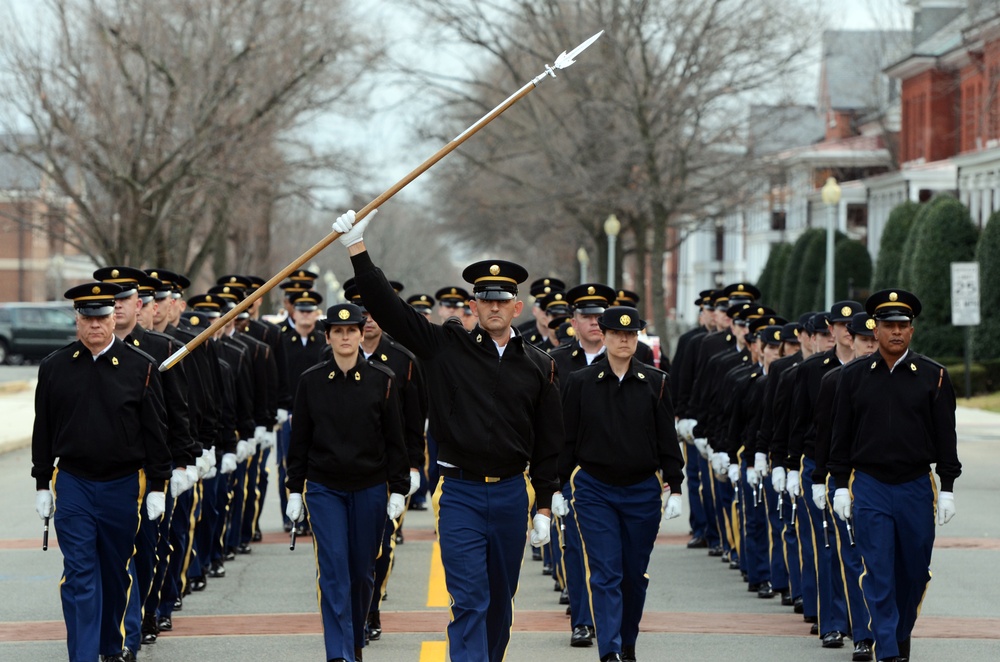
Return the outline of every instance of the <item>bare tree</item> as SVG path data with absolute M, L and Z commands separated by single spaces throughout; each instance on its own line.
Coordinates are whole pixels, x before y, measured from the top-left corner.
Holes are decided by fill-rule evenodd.
M 534 94 L 502 117 L 484 139 L 468 142 L 461 151 L 465 162 L 450 162 L 439 203 L 449 227 L 472 246 L 523 252 L 530 268 L 550 272 L 554 263 L 569 265 L 578 245 L 588 244 L 604 255 L 602 222 L 612 212 L 623 222 L 623 243 L 633 250 L 641 274 L 648 255 L 653 291 L 645 294 L 652 296 L 655 328 L 665 329 L 663 264 L 668 250 L 668 228 L 689 229 L 691 225 L 723 217 L 740 202 L 742 185 L 750 173 L 745 132 L 746 106 L 774 94 L 784 79 L 804 65 L 804 57 L 815 40 L 813 15 L 799 4 L 778 0 L 417 0 L 416 4 L 439 29 L 440 39 L 464 44 L 480 55 L 482 64 L 467 77 L 426 78 L 441 93 L 451 129 L 469 122 L 538 72 L 540 65 L 603 27 L 607 34 L 581 57 L 580 63 L 560 74 L 562 81 Z
M 239 240 L 238 260 L 267 260 L 268 232 L 278 200 L 289 197 L 310 199 L 321 175 L 326 187 L 334 177 L 352 175 L 354 164 L 342 154 L 317 154 L 302 129 L 320 113 L 345 107 L 363 97 L 364 72 L 379 55 L 351 26 L 341 0 L 47 0 L 53 37 L 35 42 L 11 29 L 0 51 L 10 85 L 7 95 L 13 109 L 4 126 L 8 134 L 0 149 L 23 158 L 48 176 L 58 191 L 74 201 L 77 213 L 67 220 L 67 240 L 100 263 L 160 264 L 195 274 L 211 259 L 218 270 L 228 261 L 227 242 Z

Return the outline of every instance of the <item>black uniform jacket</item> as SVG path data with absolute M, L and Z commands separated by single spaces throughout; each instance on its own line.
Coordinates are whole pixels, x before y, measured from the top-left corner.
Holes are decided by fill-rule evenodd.
M 94 360 L 90 351 L 79 340 L 54 352 L 44 359 L 40 365 L 35 395 L 35 416 L 32 440 L 32 473 L 38 489 L 48 489 L 56 457 L 60 469 L 85 480 L 105 481 L 121 478 L 141 469 L 145 469 L 148 491 L 162 491 L 172 472 L 170 451 L 167 447 L 164 402 L 157 361 L 142 351 L 115 339 L 109 349 Z
M 286 486 L 293 493 L 302 492 L 305 480 L 314 481 L 332 489 L 351 491 L 366 489 L 382 483 L 388 484 L 391 492 L 405 495 L 410 488 L 409 464 L 403 439 L 398 396 L 392 371 L 379 363 L 359 358 L 357 364 L 345 374 L 332 359 L 305 371 L 300 378 L 295 400 L 295 417 L 290 440 Z
M 306 336 L 306 344 L 302 344 L 302 336 L 290 323 L 289 319 L 281 328 L 283 337 L 282 342 L 286 359 L 288 392 L 289 399 L 284 402 L 279 402 L 279 406 L 288 410 L 293 413 L 294 397 L 297 392 L 298 382 L 304 371 L 318 364 L 321 360 L 321 352 L 326 343 L 323 331 L 318 324 L 314 330 Z
M 774 360 L 769 367 L 767 374 L 768 378 L 766 384 L 762 404 L 761 419 L 754 446 L 754 452 L 759 452 L 770 455 L 770 450 L 776 427 L 780 415 L 775 406 L 781 375 L 801 359 L 801 352 L 797 353 Z M 774 466 L 784 466 L 785 457 L 783 454 Z
M 577 465 L 603 483 L 622 486 L 635 484 L 646 480 L 657 471 L 662 471 L 662 481 L 669 485 L 673 494 L 681 494 L 683 460 L 676 437 L 669 387 L 669 378 L 665 373 L 633 359 L 621 382 L 605 361 L 579 370 L 566 377 L 563 392 L 563 416 L 566 432 L 566 443 L 560 456 L 559 471 L 561 482 L 566 483 Z
M 555 364 L 547 354 L 525 342 L 518 334 L 508 341 L 502 359 L 488 333 L 478 326 L 468 333 L 459 323 L 449 321 L 440 326 L 435 325 L 397 296 L 381 271 L 374 266 L 368 252 L 351 257 L 364 305 L 382 328 L 420 358 L 428 388 L 430 424 L 439 447 L 438 459 L 466 471 L 486 476 L 507 477 L 523 472 L 528 462 L 538 508 L 549 508 L 552 494 L 558 489 L 557 461 L 563 438 L 563 431 Z
M 841 365 L 836 353 L 836 347 L 827 351 L 813 355 L 797 366 L 795 377 L 795 388 L 788 441 L 788 456 L 785 468 L 798 470 L 803 456 L 815 460 L 816 424 L 815 416 L 821 380 L 826 373 Z
M 837 389 L 828 468 L 838 487 L 846 487 L 852 470 L 861 471 L 884 483 L 899 484 L 916 479 L 930 471 L 930 465 L 935 463 L 943 491 L 952 491 L 955 479 L 961 474 L 961 464 L 958 458 L 955 419 L 956 400 L 953 388 L 947 369 L 923 355 L 911 351 L 897 363 L 892 372 L 879 352 L 844 366 Z

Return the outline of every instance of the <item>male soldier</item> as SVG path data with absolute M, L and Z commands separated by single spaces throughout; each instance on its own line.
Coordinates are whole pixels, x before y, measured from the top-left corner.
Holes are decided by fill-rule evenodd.
M 698 462 L 688 456 L 688 449 L 691 442 L 680 434 L 681 411 L 677 409 L 680 393 L 679 386 L 682 380 L 681 367 L 689 355 L 689 345 L 695 337 L 704 335 L 707 331 L 711 314 L 707 309 L 712 291 L 706 290 L 701 292 L 694 304 L 699 307 L 698 324 L 679 337 L 672 362 L 674 369 L 671 373 L 671 396 L 678 419 L 678 435 L 684 443 L 685 470 L 689 505 L 689 524 L 691 528 L 691 538 L 686 545 L 690 549 L 708 547 L 708 522 L 701 494 L 702 484 Z M 691 378 L 686 386 L 689 390 Z M 711 480 L 711 476 L 707 476 L 705 480 Z
M 189 390 L 185 367 L 179 365 L 177 370 L 170 370 L 161 375 L 165 404 L 167 439 L 173 462 L 169 494 L 165 495 L 165 517 L 160 521 L 142 517 L 136 539 L 135 553 L 128 566 L 135 592 L 130 592 L 127 613 L 107 613 L 105 617 L 115 624 L 125 621 L 126 647 L 134 653 L 140 651 L 143 610 L 149 599 L 158 565 L 157 554 L 161 532 L 168 535 L 174 499 L 192 487 L 199 479 L 194 459 L 201 454 L 200 445 L 192 438 L 187 397 Z M 123 289 L 115 296 L 115 335 L 118 339 L 147 353 L 159 364 L 171 356 L 177 348 L 176 343 L 171 337 L 144 329 L 137 321 L 143 304 L 139 294 L 140 283 L 152 287 L 156 284 L 141 270 L 123 266 L 114 266 L 97 269 L 93 275 L 96 280 L 113 283 Z
M 547 277 L 534 280 L 529 287 L 529 293 L 532 299 L 531 311 L 532 319 L 517 326 L 517 331 L 529 342 L 539 347 L 543 342 L 548 339 L 551 332 L 547 325 L 550 320 L 545 313 L 545 303 L 549 295 L 555 292 L 564 292 L 566 288 L 564 281 L 553 277 Z
M 461 287 L 450 286 L 439 289 L 434 295 L 437 300 L 438 306 L 438 314 L 441 324 L 453 317 L 462 317 L 462 310 L 469 298 L 468 291 Z
M 910 637 L 930 575 L 929 569 L 934 539 L 934 513 L 940 526 L 946 524 L 955 514 L 953 483 L 961 474 L 955 427 L 955 394 L 946 368 L 909 349 L 914 331 L 912 320 L 921 313 L 921 302 L 914 294 L 898 289 L 877 291 L 866 301 L 865 309 L 874 319 L 878 352 L 843 368 L 837 394 L 828 467 L 836 485 L 833 509 L 842 520 L 853 521 L 856 540 L 866 567 L 861 587 L 871 612 L 875 656 L 880 660 L 904 661 L 910 657 Z M 934 463 L 942 485 L 937 495 L 930 465 Z
M 676 437 L 666 373 L 633 360 L 639 331 L 646 326 L 635 307 L 608 307 L 599 320 L 607 359 L 563 377 L 563 413 L 567 440 L 560 458 L 560 479 L 571 486 L 580 535 L 583 541 L 588 593 L 597 624 L 598 652 L 602 661 L 635 662 L 636 643 L 648 582 L 647 567 L 662 516 L 668 520 L 681 514 L 682 459 Z M 558 492 L 553 498 L 553 511 L 563 517 L 569 514 L 568 502 Z M 664 506 L 661 495 L 668 496 Z
M 32 439 L 32 475 L 36 482 L 36 512 L 47 521 L 54 513 L 64 564 L 60 593 L 67 630 L 69 660 L 135 660 L 134 652 L 126 648 L 120 620 L 114 624 L 104 614 L 124 614 L 131 580 L 127 568 L 133 551 L 143 500 L 147 517 L 155 522 L 165 513 L 164 491 L 171 474 L 171 456 L 165 440 L 165 416 L 160 377 L 156 362 L 144 352 L 114 337 L 114 296 L 122 289 L 113 283 L 88 283 L 69 289 L 64 296 L 74 302 L 77 313 L 78 340 L 46 357 L 40 365 L 35 396 L 35 415 Z
M 604 337 L 599 324 L 600 318 L 616 294 L 612 288 L 598 283 L 585 283 L 570 289 L 565 295 L 573 310 L 571 321 L 574 331 L 574 341 L 553 350 L 550 354 L 557 365 L 560 378 L 560 390 L 564 395 L 566 380 L 571 373 L 603 360 L 605 351 Z M 562 576 L 569 601 L 571 620 L 571 633 L 570 646 L 575 647 L 592 646 L 595 633 L 592 606 L 588 598 L 582 543 L 575 517 L 570 484 L 567 480 L 562 486 L 562 495 L 569 504 L 566 515 L 559 514 L 559 531 L 563 536 L 562 545 L 553 545 L 554 563 L 561 564 Z
M 287 413 L 287 418 L 283 423 L 285 434 L 278 434 L 278 452 L 279 484 L 284 486 L 286 481 L 286 462 L 293 412 L 291 399 L 296 391 L 299 379 L 303 372 L 319 362 L 321 351 L 325 343 L 323 335 L 316 327 L 322 296 L 315 291 L 307 290 L 293 294 L 293 312 L 291 317 L 292 323 L 287 323 L 282 326 L 288 375 L 288 399 L 282 404 Z M 284 526 L 287 531 L 291 531 L 293 524 L 284 514 L 287 508 L 287 491 L 283 486 L 280 492 L 281 510 L 285 519 Z M 302 535 L 308 531 L 308 519 L 297 526 L 297 534 Z M 281 423 L 280 411 L 278 419 Z
M 435 302 L 434 298 L 427 294 L 416 294 L 409 296 L 406 300 L 406 302 L 423 314 L 430 321 Z
M 821 378 L 830 370 L 851 360 L 853 352 L 849 342 L 845 343 L 841 338 L 841 332 L 854 313 L 861 310 L 860 302 L 842 301 L 834 304 L 831 311 L 823 314 L 822 318 L 814 318 L 814 342 L 824 342 L 815 338 L 827 336 L 826 344 L 834 347 L 815 354 L 797 368 L 793 420 L 790 430 L 786 468 L 802 467 L 801 488 L 803 493 L 812 494 L 812 476 L 815 469 L 816 414 Z M 835 548 L 830 545 L 829 517 L 826 510 L 817 509 L 814 500 L 806 498 L 805 502 L 817 543 L 815 551 L 818 598 L 818 630 L 825 648 L 842 648 L 845 634 L 848 630 L 848 610 L 842 584 L 834 584 L 831 556 Z M 835 330 L 831 327 L 835 324 L 841 325 Z
M 452 662 L 501 662 L 505 657 L 510 635 L 514 597 L 523 555 L 525 526 L 531 506 L 526 473 L 527 464 L 538 510 L 532 521 L 531 544 L 541 546 L 549 540 L 551 498 L 557 488 L 556 461 L 563 438 L 555 364 L 548 355 L 520 339 L 510 324 L 524 305 L 517 298 L 517 287 L 528 275 L 518 264 L 492 259 L 468 266 L 462 277 L 472 284 L 475 298 L 472 304 L 481 323 L 470 333 L 452 323 L 434 326 L 395 295 L 381 271 L 374 266 L 362 240 L 370 214 L 355 225 L 353 211 L 338 218 L 333 227 L 350 253 L 358 286 L 366 307 L 383 329 L 419 357 L 427 379 L 430 407 L 429 416 L 440 445 L 441 481 L 435 494 L 443 567 L 452 604 L 448 640 Z

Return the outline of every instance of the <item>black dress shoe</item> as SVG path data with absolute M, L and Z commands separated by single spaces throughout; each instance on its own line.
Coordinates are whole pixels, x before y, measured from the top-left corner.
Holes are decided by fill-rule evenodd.
M 571 616 L 571 607 L 567 606 L 565 614 L 567 615 L 565 616 Z
M 173 607 L 173 611 L 178 611 L 182 610 L 183 605 L 183 601 L 181 597 L 178 597 L 175 601 Z
M 832 631 L 824 634 L 822 637 L 822 647 L 827 648 L 840 648 L 844 646 L 844 634 L 838 631 Z
M 855 643 L 852 659 L 852 662 L 870 662 L 873 658 L 872 640 L 862 640 Z
M 634 645 L 623 645 L 622 648 L 621 658 L 622 662 L 637 662 L 636 654 Z
M 724 551 L 720 545 L 716 547 L 710 548 L 708 552 L 708 556 L 713 557 L 720 557 L 723 555 Z
M 773 588 L 769 582 L 762 582 L 757 592 L 757 597 L 763 599 L 769 599 L 775 597 L 775 592 Z
M 197 592 L 202 591 L 207 587 L 207 582 L 204 576 L 199 577 L 191 578 L 189 580 L 189 585 L 192 591 Z
M 145 645 L 151 644 L 155 644 L 158 636 L 159 631 L 157 624 L 155 613 L 150 610 L 143 619 L 141 627 L 141 643 Z
M 620 653 L 614 652 L 601 657 L 601 662 L 623 662 L 623 659 Z
M 542 553 L 541 548 L 536 548 L 532 547 L 532 561 L 542 561 Z
M 366 626 L 368 640 L 375 641 L 380 639 L 382 632 L 380 620 L 380 613 L 377 611 L 368 613 L 368 615 Z
M 363 647 L 356 647 L 355 650 L 355 662 L 362 662 L 363 658 Z
M 233 561 L 236 557 L 236 553 L 235 548 L 228 548 L 223 555 L 223 561 Z
M 409 507 L 409 510 L 422 511 L 426 511 L 427 509 L 426 502 L 424 501 L 411 500 Z
M 803 616 L 804 623 L 805 622 L 814 624 L 818 623 L 818 617 L 816 616 Z
M 544 564 L 542 570 L 542 574 L 546 576 L 551 576 L 553 571 L 551 565 L 549 564 Z
M 793 609 L 794 613 L 801 614 L 804 612 L 804 602 L 802 597 L 800 596 L 793 599 Z
M 810 635 L 818 636 L 818 625 L 817 623 L 813 623 L 810 629 Z
M 561 594 L 559 600 L 559 605 L 566 605 L 570 604 L 569 596 L 568 593 L 568 589 L 562 589 Z
M 907 661 L 910 656 L 911 644 L 911 637 L 897 643 L 900 658 L 907 659 Z
M 793 606 L 794 602 L 790 594 L 790 591 L 788 589 L 780 591 L 781 597 L 781 606 Z
M 554 583 L 553 590 L 556 592 L 560 592 L 564 589 L 563 588 L 558 580 L 557 579 Z
M 253 551 L 249 543 L 242 543 L 236 548 L 237 553 L 242 554 L 249 554 Z
M 257 530 L 253 532 L 252 539 L 251 537 L 252 542 L 261 542 L 262 540 L 262 535 L 261 531 Z
M 207 576 L 213 578 L 221 578 L 225 577 L 226 572 L 223 564 L 219 562 L 215 562 L 207 572 Z
M 729 563 L 730 557 L 730 552 L 724 552 L 720 559 L 722 563 Z
M 690 539 L 687 544 L 687 549 L 692 549 L 707 548 L 708 544 L 707 539 L 701 536 L 695 536 Z
M 399 545 L 404 544 L 404 540 L 405 541 L 403 532 L 400 528 L 394 535 L 395 544 Z
M 593 645 L 594 631 L 592 627 L 582 625 L 574 627 L 571 637 L 571 647 L 588 647 Z
M 731 556 L 729 563 L 729 569 L 733 569 L 735 570 L 740 568 L 740 566 L 738 558 L 734 558 Z
M 117 659 L 123 662 L 136 662 L 136 657 L 135 653 L 131 651 L 128 647 L 125 647 L 122 653 Z
M 172 631 L 172 621 L 171 617 L 160 617 L 157 623 L 157 627 L 159 631 Z

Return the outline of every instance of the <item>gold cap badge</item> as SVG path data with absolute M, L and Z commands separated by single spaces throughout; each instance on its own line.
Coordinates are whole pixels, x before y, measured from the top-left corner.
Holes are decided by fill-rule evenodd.
M 213 300 L 211 295 L 206 295 L 205 297 L 205 301 L 208 302 L 212 302 Z
M 92 293 L 95 294 L 99 294 L 101 290 L 101 288 L 100 287 L 95 285 L 92 289 Z
M 572 327 L 567 327 L 566 332 L 567 336 L 571 337 L 575 336 L 575 329 Z
M 490 266 L 489 271 L 491 275 L 495 276 L 499 275 L 500 271 L 500 267 L 495 264 Z
M 841 312 L 842 316 L 850 316 L 852 311 L 850 307 L 849 306 L 846 306 L 842 307 Z
M 624 326 L 628 326 L 630 325 L 632 320 L 630 316 L 626 314 L 624 314 L 619 318 L 620 323 Z
M 113 278 L 117 278 L 119 275 L 120 274 L 119 270 L 115 269 L 113 269 L 111 273 L 111 277 Z
M 865 325 L 868 330 L 874 330 L 876 326 L 875 320 L 873 319 L 870 319 L 866 320 Z
M 189 320 L 192 325 L 194 326 L 198 326 L 200 322 L 198 317 L 196 316 L 191 316 Z
M 345 309 L 343 309 L 339 311 L 338 316 L 341 320 L 345 320 L 349 319 L 350 315 L 349 311 Z
M 780 340 L 781 332 L 780 330 L 775 330 L 773 336 L 774 339 L 776 340 Z
M 898 299 L 898 294 L 895 292 L 891 292 L 889 295 L 889 300 L 893 302 L 897 301 Z
M 159 278 L 158 273 L 159 272 L 153 271 L 155 272 L 151 272 L 150 275 L 153 278 Z

